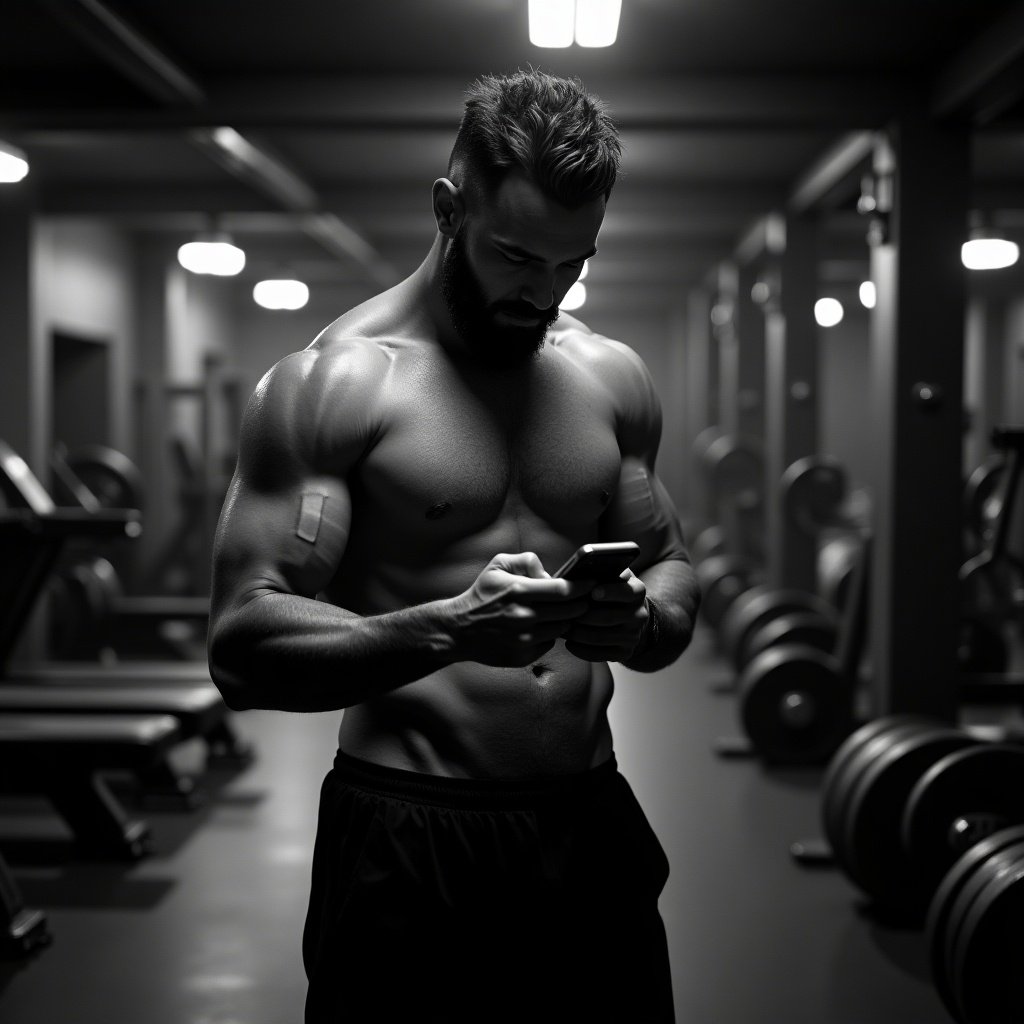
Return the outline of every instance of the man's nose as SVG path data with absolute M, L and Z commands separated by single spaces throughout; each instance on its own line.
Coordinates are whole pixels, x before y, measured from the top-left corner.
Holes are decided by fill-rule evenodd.
M 528 303 L 538 310 L 548 310 L 554 302 L 554 275 L 542 272 L 535 272 L 523 285 L 520 296 L 523 301 Z

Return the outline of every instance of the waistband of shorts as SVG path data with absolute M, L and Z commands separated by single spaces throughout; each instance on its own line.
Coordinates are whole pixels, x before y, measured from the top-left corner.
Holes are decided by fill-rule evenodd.
M 609 783 L 619 772 L 615 755 L 599 765 L 578 773 L 511 779 L 470 779 L 421 773 L 376 764 L 349 755 L 338 749 L 332 768 L 338 780 L 351 787 L 380 796 L 417 803 L 431 803 L 458 809 L 479 810 L 525 809 L 550 802 L 577 798 L 598 790 Z

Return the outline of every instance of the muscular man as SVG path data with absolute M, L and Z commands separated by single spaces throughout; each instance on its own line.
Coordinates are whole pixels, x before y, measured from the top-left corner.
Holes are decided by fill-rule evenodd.
M 618 168 L 620 142 L 605 109 L 575 81 L 526 72 L 474 83 L 447 170 L 432 186 L 437 235 L 424 261 L 406 280 L 339 317 L 306 350 L 284 357 L 259 384 L 245 415 L 237 470 L 223 510 L 216 545 L 210 644 L 211 672 L 230 707 L 343 712 L 337 758 L 323 785 L 303 954 L 309 981 L 306 1021 L 310 1022 L 674 1022 L 668 956 L 656 901 L 669 871 L 664 853 L 616 764 L 606 712 L 614 689 L 608 661 L 649 672 L 672 663 L 688 645 L 699 598 L 675 511 L 654 470 L 661 410 L 647 369 L 633 352 L 558 311 L 558 304 L 592 255 Z M 634 540 L 641 554 L 617 581 L 598 586 L 551 575 L 581 542 Z

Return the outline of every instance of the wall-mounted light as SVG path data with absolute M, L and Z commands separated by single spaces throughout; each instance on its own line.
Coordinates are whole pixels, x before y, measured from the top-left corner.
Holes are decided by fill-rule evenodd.
M 829 296 L 816 300 L 814 307 L 814 316 L 817 324 L 822 327 L 833 327 L 842 321 L 844 314 L 843 305 L 836 299 Z
M 861 304 L 868 309 L 872 309 L 876 306 L 877 296 L 876 288 L 873 281 L 867 280 L 859 284 L 858 295 Z
M 970 237 L 961 247 L 961 260 L 965 268 L 972 270 L 990 270 L 1006 268 L 1015 264 L 1019 258 L 1019 246 L 1014 242 L 1002 237 L 993 229 L 980 227 L 972 230 Z
M 253 297 L 256 303 L 262 307 L 271 310 L 296 310 L 305 306 L 309 298 L 309 287 L 299 280 L 287 278 L 262 279 L 254 286 Z
M 611 46 L 616 41 L 621 8 L 621 0 L 529 0 L 529 39 L 533 45 L 546 48 L 562 48 L 570 46 L 574 41 L 577 45 L 590 48 Z
M 586 300 L 586 287 L 581 281 L 577 281 L 568 290 L 559 305 L 559 309 L 568 312 L 578 309 L 583 306 Z
M 0 139 L 0 183 L 15 183 L 20 181 L 28 174 L 29 166 L 26 154 L 19 148 Z
M 233 244 L 229 236 L 222 232 L 211 232 L 183 245 L 178 249 L 178 260 L 181 266 L 193 273 L 220 276 L 234 276 L 240 273 L 244 267 L 246 258 L 243 250 Z

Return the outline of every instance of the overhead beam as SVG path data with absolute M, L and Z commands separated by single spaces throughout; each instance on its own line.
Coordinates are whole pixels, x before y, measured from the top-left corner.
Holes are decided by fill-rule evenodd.
M 733 185 L 706 182 L 650 183 L 633 178 L 614 192 L 605 222 L 605 230 L 614 230 L 618 223 L 656 225 L 662 230 L 692 234 L 750 219 L 782 202 L 786 193 L 782 186 L 756 184 Z M 40 187 L 40 203 L 45 213 L 58 214 L 137 212 L 168 213 L 196 211 L 247 212 L 270 210 L 281 205 L 232 183 L 185 183 L 168 180 L 144 185 L 50 182 Z M 316 191 L 322 208 L 338 211 L 358 210 L 361 219 L 398 224 L 425 211 L 429 214 L 429 181 L 418 179 L 414 182 L 323 185 Z M 31 144 L 31 136 L 21 141 Z
M 356 259 L 379 285 L 390 286 L 399 277 L 368 241 L 334 215 L 316 213 L 321 204 L 315 190 L 298 173 L 265 148 L 260 147 L 227 124 L 193 129 L 188 135 L 191 142 L 227 172 L 252 186 L 289 210 L 306 214 L 301 229 L 336 257 Z M 201 109 L 207 98 L 204 89 L 163 49 L 99 0 L 41 0 L 56 17 L 81 37 L 92 49 L 124 73 L 149 96 L 176 109 Z
M 939 117 L 963 116 L 980 125 L 989 123 L 1024 96 L 1024 77 L 1019 63 L 1024 59 L 1024 3 L 1018 2 L 1002 13 L 948 63 L 936 77 L 932 95 L 932 112 Z
M 185 128 L 229 124 L 237 128 L 271 128 L 395 130 L 432 129 L 454 132 L 459 122 L 467 82 L 460 78 L 325 76 L 269 74 L 210 78 L 203 82 L 205 101 L 197 106 L 141 110 L 127 100 L 119 109 L 84 76 L 66 76 L 64 89 L 75 100 L 60 110 L 36 99 L 30 89 L 7 107 L 0 106 L 0 124 L 19 130 L 40 129 Z M 606 101 L 622 130 L 638 129 L 719 131 L 823 128 L 841 130 L 879 129 L 899 111 L 909 90 L 904 76 L 877 74 L 731 75 L 713 74 L 620 79 L 594 74 L 587 84 Z
M 860 175 L 869 169 L 876 142 L 876 133 L 859 131 L 845 134 L 804 172 L 795 182 L 786 205 L 793 214 L 802 215 L 815 210 L 825 210 L 834 208 L 846 201 L 859 185 Z
M 198 106 L 208 98 L 196 79 L 131 25 L 117 12 L 97 0 L 38 0 L 51 15 L 142 90 L 144 94 L 166 104 Z

